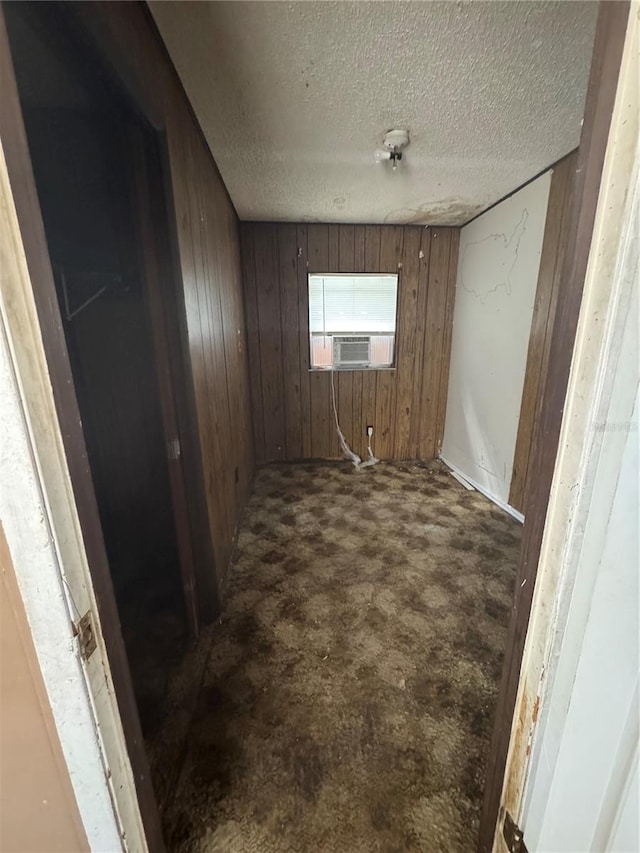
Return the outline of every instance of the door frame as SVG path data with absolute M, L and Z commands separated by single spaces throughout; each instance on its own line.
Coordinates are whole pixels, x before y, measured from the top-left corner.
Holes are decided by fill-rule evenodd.
M 98 612 L 100 626 L 114 688 L 148 848 L 155 853 L 165 851 L 160 817 L 152 785 L 126 651 L 123 640 L 98 509 L 86 448 L 40 207 L 29 152 L 2 6 L 0 6 L 0 133 L 42 339 L 67 464 Z
M 177 429 L 180 442 L 180 462 L 190 529 L 196 592 L 196 617 L 199 624 L 216 620 L 220 612 L 220 596 L 206 494 L 204 472 L 189 341 L 173 190 L 171 160 L 163 111 L 159 102 L 150 97 L 139 83 L 126 55 L 120 50 L 110 30 L 101 17 L 101 3 L 59 3 L 63 8 L 68 25 L 99 62 L 142 125 L 146 134 L 153 139 L 159 158 L 157 173 L 162 182 L 153 188 L 156 194 L 152 200 L 155 209 L 161 201 L 163 209 L 161 227 L 168 239 L 158 246 L 161 276 L 155 292 L 164 291 L 164 305 L 171 304 L 175 309 L 171 324 L 166 324 L 168 353 L 171 369 Z M 150 28 L 157 34 L 157 28 L 147 5 L 142 3 Z M 153 297 L 153 283 L 147 281 L 145 291 L 148 299 Z M 164 50 L 164 42 L 157 36 Z
M 100 635 L 103 640 L 125 744 L 148 849 L 161 853 L 165 849 L 158 807 L 152 783 L 113 587 L 65 338 L 12 61 L 3 8 L 0 1 L 0 134 L 37 316 L 60 430 L 95 602 Z M 162 284 L 171 284 L 177 312 L 177 329 L 170 352 L 177 428 L 180 436 L 184 494 L 189 529 L 182 529 L 191 540 L 197 574 L 197 611 L 193 606 L 189 615 L 191 628 L 196 630 L 199 619 L 210 621 L 218 615 L 219 601 L 205 492 L 179 262 L 178 246 L 165 133 L 154 104 L 144 102 L 124 66 L 113 59 L 108 36 L 81 3 L 65 5 L 65 20 L 110 73 L 131 106 L 153 133 L 158 146 L 163 182 L 162 191 L 169 241 L 163 263 L 170 270 Z
M 478 853 L 491 853 L 499 827 L 499 813 L 508 753 L 511 741 L 524 733 L 512 730 L 522 663 L 556 460 L 587 265 L 590 251 L 605 154 L 607 148 L 629 11 L 629 0 L 600 0 L 582 133 L 577 156 L 573 206 L 559 291 L 557 311 L 552 333 L 547 381 L 543 395 L 540 421 L 536 425 L 532 442 L 532 476 L 525 512 L 523 536 L 507 638 L 506 651 L 491 742 L 477 849 Z
M 125 835 L 134 850 L 147 850 L 132 770 L 122 731 L 122 721 L 115 693 L 110 665 L 100 630 L 99 617 L 58 417 L 31 282 L 4 153 L 4 140 L 0 138 L 0 265 L 3 271 L 0 298 L 0 415 L 2 434 L 0 501 L 1 521 L 30 629 L 46 694 L 56 729 L 50 735 L 59 741 L 86 836 L 92 849 L 119 850 Z M 75 633 L 80 615 L 91 613 L 97 646 L 89 657 L 81 655 L 79 638 Z
M 162 192 L 151 184 L 158 172 L 154 168 L 154 154 L 159 155 L 154 130 L 132 122 L 125 132 L 124 152 L 127 159 L 129 190 L 133 209 L 143 282 L 144 304 L 152 346 L 165 443 L 165 449 L 187 622 L 191 637 L 196 639 L 199 632 L 199 617 L 195 576 L 194 553 L 182 451 L 183 441 L 178 418 L 179 407 L 177 389 L 184 380 L 180 367 L 182 360 L 179 348 L 169 345 L 175 341 L 175 336 L 170 336 L 169 327 L 176 312 L 166 303 L 170 297 L 167 279 L 162 270 L 163 265 L 160 245 L 168 230 L 168 223 L 164 221 Z
M 155 283 L 149 280 L 145 268 L 145 294 L 149 309 L 155 310 L 152 300 L 162 293 L 163 308 L 170 304 L 173 310 L 172 323 L 167 325 L 166 354 L 159 354 L 154 342 L 154 359 L 159 379 L 168 355 L 173 383 L 172 394 L 176 420 L 169 424 L 169 436 L 177 429 L 180 445 L 180 471 L 188 518 L 194 567 L 195 611 L 190 614 L 190 622 L 207 623 L 217 618 L 220 611 L 220 599 L 207 500 L 191 359 L 178 236 L 171 176 L 172 170 L 164 114 L 161 104 L 139 82 L 126 55 L 122 53 L 109 26 L 101 16 L 101 3 L 66 3 L 58 1 L 57 5 L 65 16 L 65 23 L 85 48 L 96 60 L 139 121 L 146 136 L 152 138 L 158 154 L 158 175 L 161 183 L 151 188 L 156 192 L 152 200 L 156 216 L 153 223 L 166 232 L 167 240 L 156 244 L 161 275 Z M 145 15 L 153 32 L 158 32 L 148 8 L 143 2 Z M 159 201 L 162 205 L 161 223 L 156 215 Z M 183 542 L 188 532 L 183 529 Z

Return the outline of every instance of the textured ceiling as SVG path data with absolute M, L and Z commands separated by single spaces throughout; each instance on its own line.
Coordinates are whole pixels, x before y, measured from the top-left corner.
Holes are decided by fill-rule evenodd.
M 467 221 L 578 145 L 597 10 L 595 2 L 478 2 L 321 2 L 150 2 L 151 11 L 192 103 L 241 219 L 264 220 L 456 224 Z M 385 131 L 396 126 L 408 128 L 412 139 L 398 172 L 372 159 Z

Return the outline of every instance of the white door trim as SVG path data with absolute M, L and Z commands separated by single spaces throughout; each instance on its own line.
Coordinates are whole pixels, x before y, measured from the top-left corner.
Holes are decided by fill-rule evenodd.
M 550 691 L 556 675 L 559 649 L 567 624 L 575 577 L 585 546 L 585 529 L 590 536 L 606 529 L 607 518 L 590 517 L 596 474 L 608 465 L 611 473 L 605 498 L 611 497 L 617 483 L 616 463 L 621 458 L 627 436 L 622 428 L 607 430 L 605 423 L 630 421 L 635 392 L 634 381 L 625 381 L 622 396 L 614 386 L 622 371 L 635 371 L 637 387 L 637 364 L 625 364 L 625 351 L 633 337 L 627 326 L 637 283 L 638 257 L 638 198 L 640 177 L 638 63 L 640 2 L 634 0 L 631 6 L 604 166 L 559 444 L 527 637 L 524 650 L 501 804 L 520 823 L 525 833 L 533 772 L 539 761 L 553 763 L 553 754 L 540 755 L 537 746 L 540 728 L 548 722 Z M 494 842 L 494 851 L 505 851 L 499 821 Z M 516 729 L 524 725 L 525 737 L 515 737 Z M 536 777 L 535 786 L 545 785 L 543 775 Z
M 109 853 L 124 849 L 144 853 L 147 849 L 135 788 L 104 643 L 52 391 L 35 304 L 3 150 L 0 145 L 0 435 L 0 519 L 6 535 L 44 681 L 79 810 L 91 850 Z M 88 662 L 82 661 L 71 624 L 90 609 L 92 613 L 98 645 Z

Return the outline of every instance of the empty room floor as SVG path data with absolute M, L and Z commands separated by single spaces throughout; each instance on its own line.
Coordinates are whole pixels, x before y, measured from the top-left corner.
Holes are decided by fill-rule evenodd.
M 345 463 L 269 466 L 258 471 L 229 576 L 221 622 L 215 627 L 182 772 L 164 820 L 170 850 L 231 853 L 283 851 L 474 851 L 489 745 L 520 540 L 521 525 L 476 492 L 464 489 L 442 465 L 384 464 L 360 472 Z

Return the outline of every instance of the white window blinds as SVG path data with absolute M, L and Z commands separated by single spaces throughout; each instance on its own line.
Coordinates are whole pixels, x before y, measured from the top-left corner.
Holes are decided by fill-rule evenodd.
M 359 275 L 309 274 L 309 318 L 311 334 L 341 334 L 345 333 L 358 334 L 362 333 L 383 334 L 395 333 L 398 276 L 394 274 L 365 274 Z

